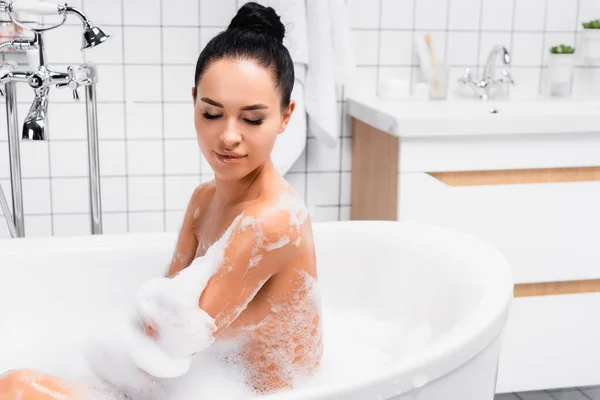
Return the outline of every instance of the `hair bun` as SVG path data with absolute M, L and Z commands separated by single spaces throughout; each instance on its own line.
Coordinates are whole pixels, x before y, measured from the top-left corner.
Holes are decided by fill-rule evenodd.
M 230 23 L 228 29 L 238 29 L 257 32 L 269 36 L 282 43 L 285 35 L 285 28 L 275 10 L 271 7 L 266 7 L 254 2 L 248 2 L 241 7 Z

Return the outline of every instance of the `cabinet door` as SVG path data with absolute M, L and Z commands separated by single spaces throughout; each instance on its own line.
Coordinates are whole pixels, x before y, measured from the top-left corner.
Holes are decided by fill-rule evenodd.
M 451 186 L 426 173 L 400 173 L 399 185 L 398 220 L 428 223 L 452 228 L 475 235 L 487 241 L 503 253 L 512 267 L 515 283 L 523 283 L 591 279 L 600 278 L 600 181 L 548 183 L 506 184 L 459 186 Z

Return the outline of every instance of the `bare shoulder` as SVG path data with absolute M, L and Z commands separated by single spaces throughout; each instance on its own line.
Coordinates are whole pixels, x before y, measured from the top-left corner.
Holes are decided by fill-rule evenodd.
M 283 247 L 287 243 L 293 244 L 298 248 L 302 237 L 312 236 L 311 229 L 311 224 L 308 209 L 302 199 L 288 186 L 284 185 L 276 194 L 258 203 L 253 205 L 244 211 L 243 216 L 240 221 L 240 228 L 243 230 L 249 229 L 260 230 L 267 249 Z
M 201 184 L 196 187 L 191 196 L 188 207 L 188 216 L 194 219 L 197 219 L 215 194 L 216 188 L 214 180 L 210 180 L 212 181 L 205 182 Z

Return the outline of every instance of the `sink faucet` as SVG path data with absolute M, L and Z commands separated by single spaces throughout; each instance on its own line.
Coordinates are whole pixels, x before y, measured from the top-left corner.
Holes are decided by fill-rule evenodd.
M 484 66 L 482 76 L 478 79 L 474 79 L 470 68 L 466 69 L 464 75 L 457 81 L 460 83 L 472 89 L 476 96 L 484 100 L 488 100 L 498 93 L 505 93 L 510 85 L 514 84 L 511 74 L 510 69 L 505 66 L 510 66 L 511 62 L 511 56 L 508 50 L 503 45 L 496 45 L 491 49 Z M 506 67 L 500 68 L 500 77 L 496 76 L 499 55 L 501 63 Z
M 47 140 L 48 134 L 46 123 L 49 93 L 51 86 L 71 89 L 75 100 L 79 101 L 78 86 L 85 86 L 86 111 L 88 134 L 88 149 L 91 217 L 93 234 L 102 234 L 100 183 L 97 122 L 96 92 L 97 72 L 95 65 L 88 63 L 68 67 L 66 72 L 51 71 L 47 65 L 43 32 L 61 26 L 70 14 L 76 15 L 83 23 L 84 28 L 82 50 L 94 47 L 110 38 L 101 29 L 91 23 L 81 11 L 66 4 L 56 4 L 45 2 L 22 0 L 14 2 L 10 0 L 0 0 L 0 10 L 8 13 L 10 19 L 14 24 L 34 33 L 34 39 L 17 39 L 0 43 L 0 51 L 6 48 L 25 50 L 33 50 L 37 51 L 38 66 L 32 70 L 17 70 L 15 65 L 10 65 L 9 71 L 0 76 L 0 95 L 5 96 L 7 109 L 12 192 L 13 196 L 13 219 L 11 235 L 20 237 L 24 236 L 23 207 L 20 166 L 20 156 L 17 129 L 16 100 L 15 83 L 27 83 L 34 91 L 35 97 L 22 126 L 22 139 Z M 39 15 L 58 15 L 63 17 L 58 24 L 48 27 L 30 27 L 15 19 L 15 13 L 22 11 Z

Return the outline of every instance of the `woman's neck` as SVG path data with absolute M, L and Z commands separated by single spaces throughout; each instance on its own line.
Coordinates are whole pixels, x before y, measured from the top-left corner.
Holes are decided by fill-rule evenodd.
M 253 171 L 248 175 L 240 180 L 234 181 L 230 181 L 222 180 L 215 176 L 216 192 L 215 196 L 220 208 L 231 206 L 246 202 L 252 201 L 260 197 L 269 186 L 267 183 L 272 179 L 277 172 L 271 160 Z

